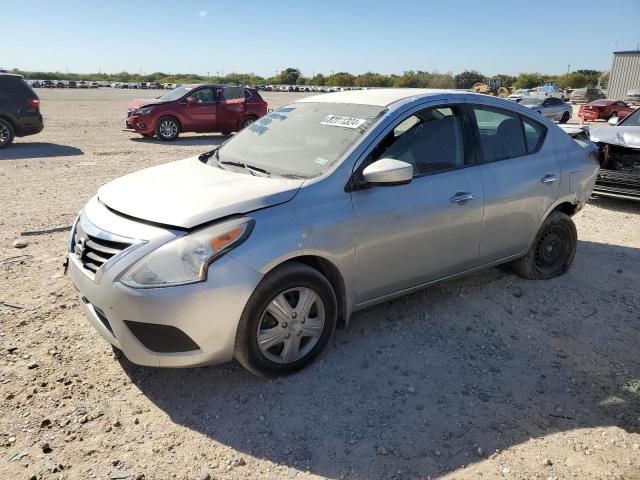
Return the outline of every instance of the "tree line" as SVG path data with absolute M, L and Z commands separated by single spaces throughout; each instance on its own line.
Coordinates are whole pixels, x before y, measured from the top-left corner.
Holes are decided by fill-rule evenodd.
M 156 72 L 149 74 L 137 74 L 124 71 L 117 73 L 90 73 L 86 74 L 53 72 L 10 70 L 28 79 L 49 80 L 75 80 L 119 82 L 184 83 L 202 83 L 206 82 L 241 85 L 293 85 L 377 87 L 449 88 L 468 89 L 478 83 L 484 83 L 490 78 L 500 77 L 503 86 L 517 88 L 533 88 L 549 81 L 554 81 L 562 88 L 575 88 L 601 86 L 606 89 L 609 75 L 597 70 L 577 70 L 564 75 L 548 75 L 536 72 L 532 73 L 521 73 L 515 76 L 503 74 L 488 77 L 475 70 L 468 70 L 457 74 L 432 72 L 417 70 L 406 71 L 401 74 L 388 75 L 371 72 L 355 75 L 348 72 L 339 72 L 329 75 L 317 74 L 312 77 L 305 77 L 298 68 L 287 68 L 274 76 L 266 78 L 252 73 L 230 73 L 224 76 L 206 76 L 194 74 L 170 74 L 162 72 Z

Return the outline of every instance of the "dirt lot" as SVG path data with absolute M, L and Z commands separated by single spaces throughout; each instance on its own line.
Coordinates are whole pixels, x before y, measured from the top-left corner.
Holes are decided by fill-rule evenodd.
M 187 370 L 164 370 L 136 367 L 112 352 L 81 314 L 74 289 L 61 273 L 68 227 L 79 209 L 101 184 L 131 171 L 202 152 L 221 141 L 219 135 L 189 135 L 171 145 L 121 132 L 127 100 L 148 92 L 40 90 L 46 127 L 40 135 L 21 139 L 0 154 L 0 478 L 193 479 L 389 479 L 466 478 L 543 479 L 640 479 L 640 205 L 602 199 L 594 200 L 576 219 L 580 241 L 574 266 L 566 276 L 547 282 L 524 281 L 504 269 L 494 269 L 357 313 L 347 329 L 337 331 L 332 348 L 308 370 L 288 378 L 267 381 L 253 377 L 235 364 Z M 296 94 L 264 94 L 275 108 Z M 26 249 L 11 246 L 16 239 L 27 240 Z

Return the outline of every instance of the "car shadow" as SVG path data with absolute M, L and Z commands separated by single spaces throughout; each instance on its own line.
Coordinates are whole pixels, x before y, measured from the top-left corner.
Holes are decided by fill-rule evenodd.
M 327 353 L 303 372 L 288 377 L 273 379 L 257 378 L 235 364 L 185 370 L 136 367 L 119 355 L 122 367 L 140 390 L 176 423 L 199 432 L 239 452 L 292 468 L 290 476 L 304 470 L 328 478 L 431 478 L 485 458 L 494 451 L 557 432 L 587 427 L 617 425 L 629 431 L 640 431 L 640 357 L 636 354 L 640 336 L 639 295 L 640 249 L 580 241 L 574 265 L 566 275 L 549 281 L 527 281 L 506 272 L 505 268 L 484 271 L 356 313 L 345 330 L 338 330 Z M 597 302 L 583 302 L 582 298 L 598 298 Z
M 169 142 L 160 140 L 154 137 L 132 137 L 130 140 L 137 143 L 148 143 L 169 146 L 216 146 L 220 145 L 232 136 L 230 135 L 215 134 L 215 135 L 179 136 L 176 140 Z
M 16 160 L 55 157 L 62 157 L 83 155 L 85 153 L 80 149 L 75 147 L 44 142 L 17 142 L 0 150 L 0 160 Z

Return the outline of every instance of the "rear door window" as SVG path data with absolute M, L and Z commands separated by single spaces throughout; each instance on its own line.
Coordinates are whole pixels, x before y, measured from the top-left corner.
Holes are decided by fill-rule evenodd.
M 527 148 L 521 118 L 517 113 L 505 110 L 486 107 L 474 106 L 473 110 L 479 133 L 482 147 L 483 157 L 485 162 L 492 162 L 517 157 L 527 154 Z
M 522 120 L 524 128 L 524 132 L 526 144 L 527 152 L 532 153 L 536 151 L 541 145 L 543 141 L 546 130 L 544 126 L 533 120 L 529 119 L 525 117 L 522 117 Z
M 220 101 L 224 101 L 241 99 L 245 99 L 244 92 L 244 88 L 240 86 L 238 87 L 224 87 L 220 92 L 218 100 Z

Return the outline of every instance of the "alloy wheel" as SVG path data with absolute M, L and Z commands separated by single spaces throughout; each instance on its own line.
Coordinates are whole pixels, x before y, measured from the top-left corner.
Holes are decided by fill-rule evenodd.
M 10 137 L 10 132 L 8 128 L 8 127 L 3 124 L 0 123 L 0 145 L 3 145 L 8 142 L 8 141 Z
M 280 364 L 287 364 L 295 362 L 309 354 L 319 340 L 323 332 L 325 323 L 325 308 L 319 294 L 310 288 L 306 287 L 294 287 L 279 294 L 270 301 L 261 316 L 256 334 L 258 346 L 262 354 L 270 361 Z
M 162 136 L 166 138 L 172 138 L 177 135 L 178 129 L 176 123 L 170 120 L 164 120 L 160 125 L 159 129 Z

